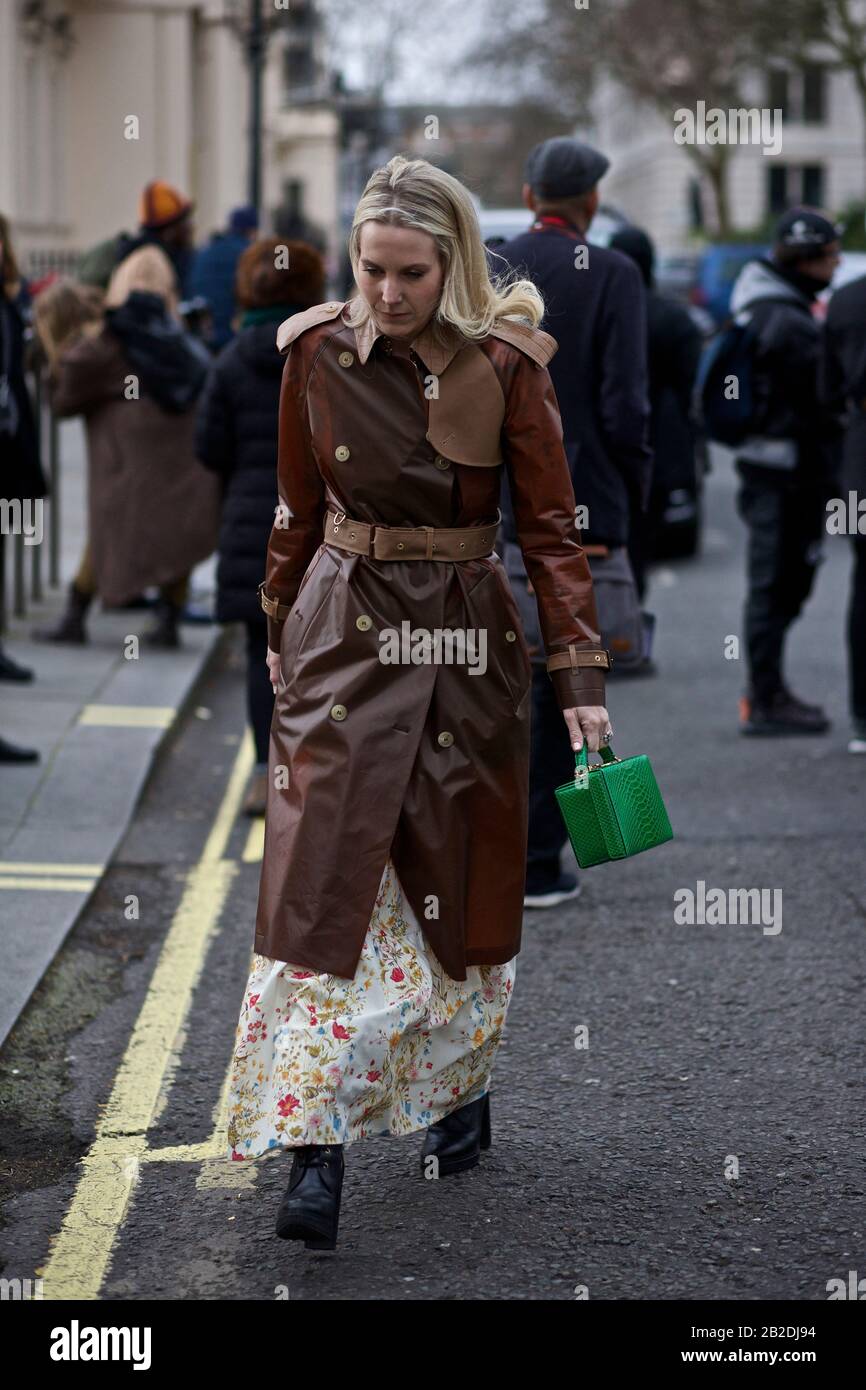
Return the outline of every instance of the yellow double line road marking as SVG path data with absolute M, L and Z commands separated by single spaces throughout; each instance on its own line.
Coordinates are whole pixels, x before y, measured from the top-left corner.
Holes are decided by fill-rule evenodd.
M 51 891 L 68 891 L 89 892 L 95 885 L 105 866 L 98 864 L 53 863 L 2 861 L 0 865 L 0 889 L 21 889 Z
M 222 1141 L 222 1110 L 226 1093 L 225 1083 L 214 1113 L 214 1133 L 205 1144 L 150 1151 L 146 1133 L 164 1106 L 185 1037 L 185 1025 L 194 991 L 238 865 L 223 857 L 255 756 L 248 730 L 240 746 L 225 792 L 201 857 L 190 873 L 102 1115 L 97 1124 L 95 1140 L 81 1164 L 82 1171 L 74 1195 L 43 1271 L 45 1299 L 97 1299 L 142 1161 L 217 1157 Z

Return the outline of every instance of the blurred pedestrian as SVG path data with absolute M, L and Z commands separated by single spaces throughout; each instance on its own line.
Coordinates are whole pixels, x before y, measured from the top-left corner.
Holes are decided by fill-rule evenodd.
M 641 614 L 627 555 L 631 513 L 646 505 L 652 459 L 647 440 L 649 418 L 645 296 L 640 271 L 623 253 L 587 244 L 587 233 L 600 202 L 598 183 L 610 165 L 605 155 L 569 137 L 557 137 L 535 146 L 527 159 L 522 198 L 535 217 L 528 231 L 498 246 L 489 254 L 494 268 L 505 262 L 538 285 L 546 306 L 541 326 L 559 345 L 549 367 L 556 393 L 576 501 L 589 515 L 580 532 L 596 581 L 602 565 L 616 568 L 614 592 L 631 595 L 633 644 L 642 643 Z M 567 837 L 553 791 L 573 775 L 573 762 L 559 735 L 559 715 L 547 672 L 536 607 L 516 540 L 511 501 L 506 488 L 502 496 L 504 555 L 534 663 L 529 834 L 525 906 L 547 909 L 579 894 L 578 876 L 561 871 L 560 856 Z M 604 602 L 600 585 L 597 594 L 600 621 L 605 632 Z
M 650 423 L 649 442 L 653 457 L 650 494 L 647 510 L 632 509 L 629 552 L 640 599 L 645 597 L 647 566 L 654 556 L 655 540 L 668 496 L 676 487 L 696 494 L 696 434 L 693 417 L 692 402 L 702 346 L 702 335 L 687 306 L 672 296 L 659 293 L 654 279 L 655 247 L 646 232 L 635 226 L 626 226 L 614 234 L 609 245 L 634 260 L 640 270 L 646 290 Z
M 144 637 L 152 646 L 178 646 L 178 619 L 186 598 L 189 572 L 215 550 L 220 485 L 197 464 L 193 444 L 196 402 L 204 384 L 210 360 L 207 350 L 183 329 L 176 317 L 176 281 L 169 259 L 155 246 L 144 246 L 123 261 L 114 271 L 105 299 L 105 322 L 99 334 L 82 336 L 60 356 L 48 386 L 51 403 L 58 417 L 85 416 L 88 446 L 89 562 L 74 578 L 68 599 L 82 617 L 97 593 L 105 607 L 123 606 L 149 586 L 159 587 L 156 624 Z
M 193 263 L 194 203 L 166 182 L 157 180 L 147 184 L 141 193 L 138 210 L 139 228 L 136 234 L 122 231 L 101 242 L 84 255 L 78 265 L 76 277 L 80 282 L 106 290 L 116 267 L 133 252 L 147 245 L 157 246 L 170 260 L 176 277 L 175 292 L 179 300 L 188 299 L 190 278 Z
M 20 272 L 13 247 L 9 220 L 0 213 L 0 500 L 4 508 L 4 519 L 19 516 L 22 529 L 34 504 L 38 506 L 49 491 L 42 465 L 38 429 L 25 376 L 25 316 L 28 312 L 27 284 Z M 33 680 L 33 671 L 14 661 L 0 644 L 0 680 L 24 682 Z M 0 601 L 4 602 L 6 525 L 0 528 Z M 19 760 L 12 745 L 8 745 L 6 761 Z M 18 750 L 28 754 L 33 750 Z
M 852 727 L 848 749 L 853 754 L 866 754 L 866 278 L 861 278 L 837 290 L 832 296 L 826 317 L 821 379 L 821 398 L 830 409 L 847 411 L 840 481 L 853 552 L 853 566 L 847 621 L 849 704 Z M 849 504 L 853 493 L 855 505 L 853 515 Z
M 195 251 L 189 282 L 189 292 L 192 298 L 200 297 L 207 301 L 210 309 L 210 328 L 205 340 L 211 352 L 218 352 L 230 341 L 234 333 L 233 322 L 238 306 L 235 295 L 237 270 L 239 259 L 256 234 L 258 219 L 256 209 L 249 204 L 232 209 L 226 228 L 213 234 L 208 244 Z
M 282 243 L 275 238 L 264 238 L 249 246 L 238 259 L 235 294 L 243 314 L 237 334 L 213 364 L 199 408 L 196 432 L 196 452 L 202 463 L 220 475 L 224 489 L 218 550 L 216 618 L 221 622 L 242 621 L 246 630 L 247 678 L 247 711 L 255 743 L 256 763 L 243 808 L 250 815 L 265 814 L 269 737 L 274 698 L 266 663 L 268 624 L 260 602 L 258 586 L 274 521 L 277 490 L 278 407 L 284 361 L 276 345 L 277 326 L 287 318 L 321 301 L 324 294 L 324 264 L 319 252 L 301 242 Z
M 46 366 L 46 372 L 49 379 L 56 374 L 62 355 L 80 339 L 98 335 L 103 329 L 103 295 L 96 287 L 86 286 L 67 278 L 56 280 L 40 293 L 34 303 L 34 325 Z M 79 644 L 88 640 L 84 619 L 92 595 L 89 588 L 92 569 L 90 558 L 89 541 L 85 538 L 76 578 L 70 583 L 65 610 L 51 628 L 33 630 L 35 640 Z
M 821 405 L 817 390 L 822 333 L 812 311 L 817 296 L 829 285 L 839 258 L 839 227 L 821 211 L 798 206 L 785 213 L 777 224 L 771 256 L 747 261 L 734 284 L 730 308 L 735 322 L 749 324 L 750 397 L 753 404 L 748 437 L 736 448 L 736 467 L 741 480 L 737 508 L 748 529 L 747 594 L 744 617 L 749 686 L 740 703 L 740 733 L 751 736 L 825 733 L 831 725 L 822 707 L 798 699 L 784 683 L 783 657 L 786 635 L 812 590 L 825 527 L 825 503 L 837 485 L 838 431 L 833 415 Z

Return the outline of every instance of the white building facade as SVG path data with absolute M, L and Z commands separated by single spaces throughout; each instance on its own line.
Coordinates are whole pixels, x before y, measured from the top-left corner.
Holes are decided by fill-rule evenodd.
M 765 155 L 761 143 L 737 143 L 730 151 L 727 180 L 730 221 L 735 230 L 753 229 L 795 202 L 814 203 L 835 212 L 866 195 L 864 160 L 866 125 L 853 77 L 817 63 L 753 75 L 746 88 L 749 108 L 783 111 L 780 152 Z M 704 234 L 715 232 L 715 202 L 711 186 L 682 145 L 675 142 L 676 110 L 674 103 L 667 119 L 655 108 L 640 104 L 612 80 L 601 83 L 593 107 L 594 125 L 580 133 L 608 155 L 612 165 L 601 186 L 603 199 L 646 229 L 663 251 L 684 251 Z
M 45 263 L 69 269 L 79 253 L 121 229 L 136 230 L 140 191 L 153 178 L 166 181 L 194 200 L 197 242 L 224 225 L 229 208 L 247 200 L 249 80 L 241 33 L 249 10 L 245 0 L 3 0 L 0 4 L 0 211 L 10 218 L 17 253 L 25 267 Z M 293 127 L 292 98 L 283 79 L 286 37 L 277 31 L 270 40 L 264 84 L 263 139 L 263 231 L 286 178 L 302 180 L 306 213 L 335 238 L 337 223 L 338 120 L 334 113 L 323 108 Z

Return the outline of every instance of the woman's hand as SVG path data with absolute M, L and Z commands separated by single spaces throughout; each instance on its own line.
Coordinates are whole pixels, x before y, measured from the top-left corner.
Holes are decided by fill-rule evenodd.
M 280 654 L 268 648 L 266 657 L 266 661 L 273 690 L 275 695 L 278 690 L 278 686 L 283 683 L 280 668 Z
M 612 735 L 610 719 L 606 708 L 601 706 L 583 706 L 563 710 L 563 714 L 569 733 L 572 749 L 577 752 L 582 748 L 584 736 L 587 740 L 589 751 L 598 751 L 602 743 L 609 743 L 610 738 L 602 739 L 604 734 Z

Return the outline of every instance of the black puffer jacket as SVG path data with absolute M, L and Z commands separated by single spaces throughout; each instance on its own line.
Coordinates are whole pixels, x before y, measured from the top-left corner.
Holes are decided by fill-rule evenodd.
M 49 490 L 41 462 L 38 430 L 25 377 L 24 354 L 24 338 L 25 328 L 20 303 L 9 299 L 0 286 L 0 377 L 9 377 L 6 387 L 11 397 L 9 407 L 3 410 L 3 420 L 15 424 L 14 433 L 0 427 L 0 495 L 7 500 L 33 500 L 45 497 Z
M 822 344 L 820 327 L 812 313 L 812 303 L 821 285 L 762 259 L 746 263 L 732 290 L 730 310 L 735 317 L 747 312 L 756 333 L 753 361 L 753 388 L 755 400 L 754 435 L 737 448 L 738 459 L 745 460 L 753 471 L 757 464 L 778 483 L 829 485 L 837 463 L 839 431 L 835 415 L 824 406 L 818 396 L 818 373 Z M 762 440 L 790 441 L 796 466 L 782 467 L 776 464 L 768 468 L 759 446 Z
M 866 276 L 842 287 L 833 294 L 827 311 L 822 369 L 819 379 L 820 392 L 826 408 L 840 412 L 848 408 L 843 453 L 842 487 L 846 490 L 852 489 L 866 496 Z
M 218 592 L 216 614 L 218 621 L 265 621 L 256 588 L 265 576 L 268 543 L 277 504 L 278 405 L 284 360 L 276 347 L 277 320 L 244 328 L 214 361 L 200 405 L 196 430 L 196 452 L 201 462 L 224 477 L 224 490 L 218 550 Z M 303 306 L 287 305 L 279 312 L 282 320 Z

